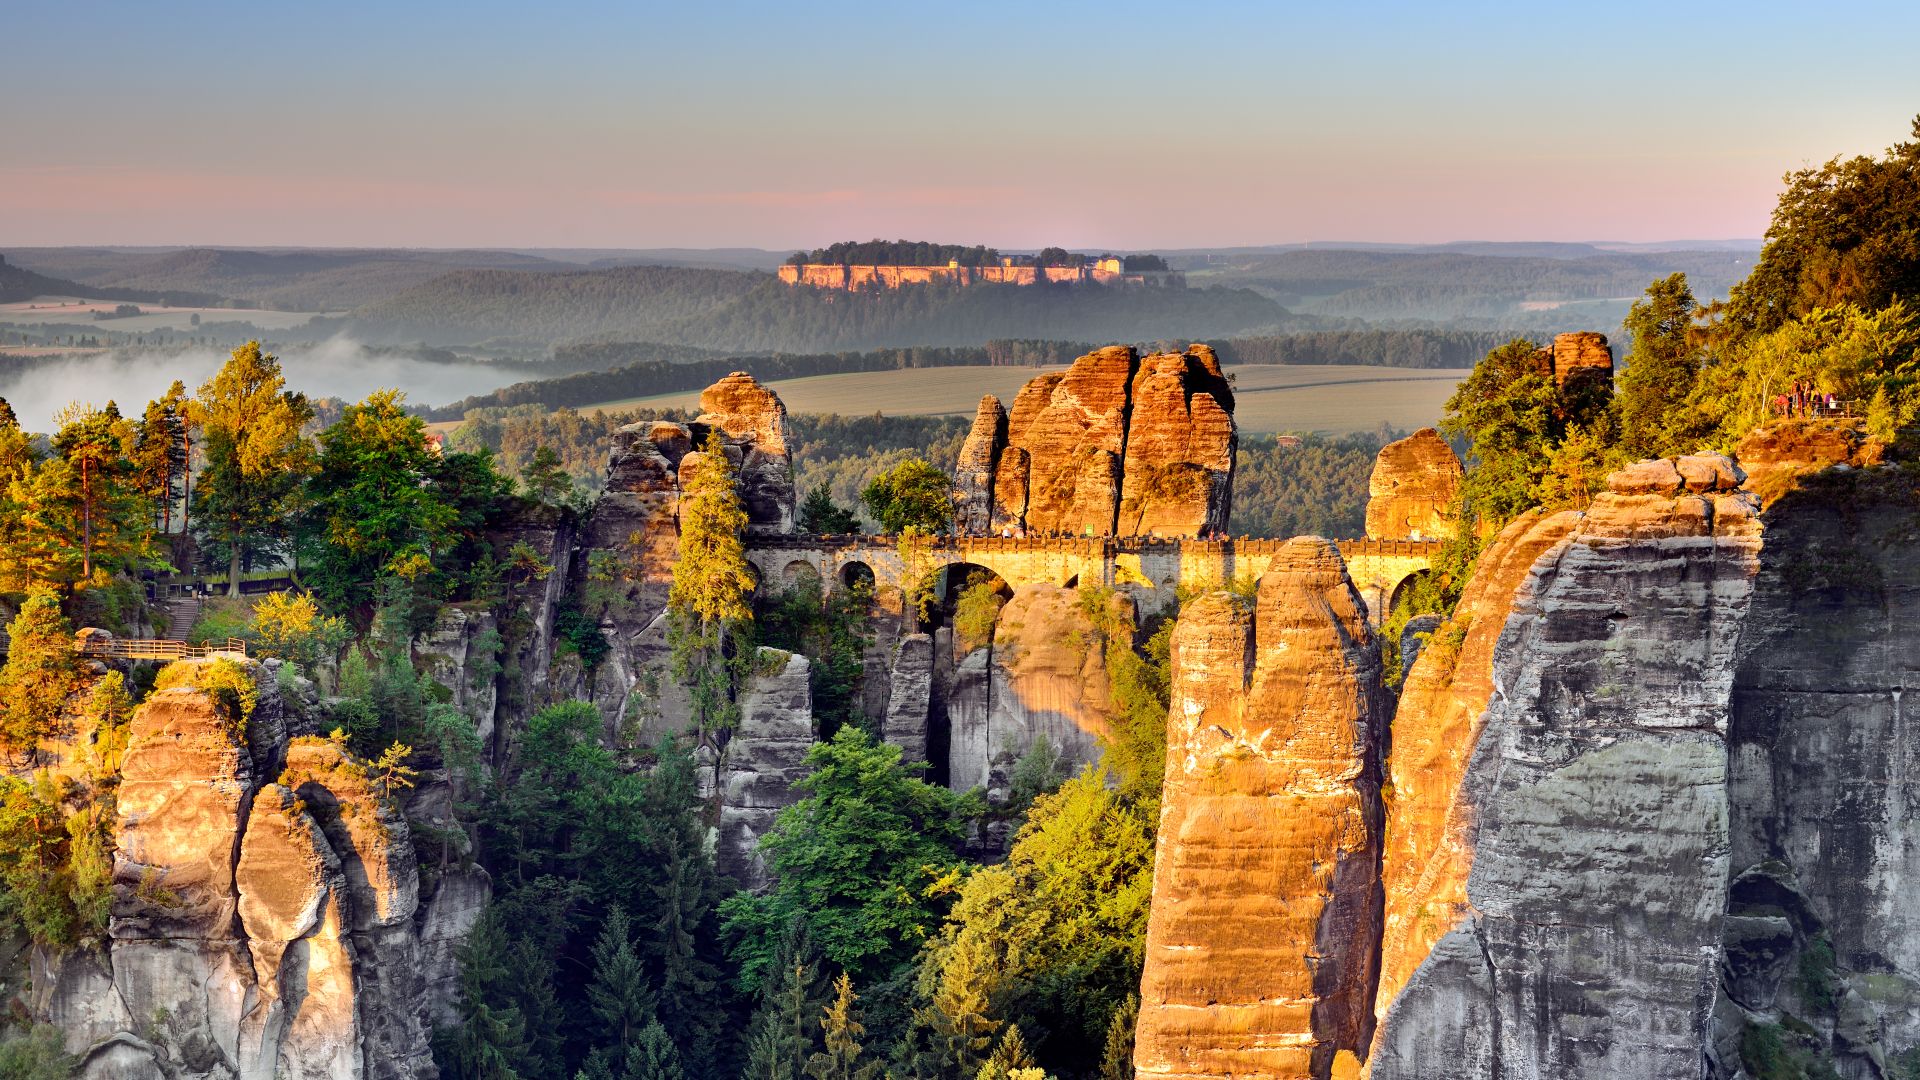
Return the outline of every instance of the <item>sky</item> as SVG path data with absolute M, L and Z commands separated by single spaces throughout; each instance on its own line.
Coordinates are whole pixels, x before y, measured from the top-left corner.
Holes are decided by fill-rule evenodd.
M 1452 3 L 917 3 L 490 3 L 92 3 L 73 0 L 0 9 L 0 245 L 106 244 L 469 247 L 812 247 L 847 238 L 896 237 L 1002 246 L 1144 249 L 1330 241 L 1727 239 L 1759 237 L 1787 170 L 1904 141 L 1920 108 L 1920 4 Z

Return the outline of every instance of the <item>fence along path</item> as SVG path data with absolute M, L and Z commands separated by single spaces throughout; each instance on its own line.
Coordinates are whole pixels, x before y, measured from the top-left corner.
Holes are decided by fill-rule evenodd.
M 239 639 L 229 639 L 221 644 L 193 645 L 185 641 L 165 639 L 129 639 L 110 638 L 106 639 L 82 640 L 76 643 L 76 652 L 87 657 L 117 659 L 173 660 L 199 658 L 222 654 L 246 655 L 246 642 Z

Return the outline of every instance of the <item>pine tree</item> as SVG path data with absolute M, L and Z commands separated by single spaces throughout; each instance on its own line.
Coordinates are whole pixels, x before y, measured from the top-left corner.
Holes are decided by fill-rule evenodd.
M 881 1069 L 879 1062 L 863 1061 L 862 1046 L 859 1040 L 866 1032 L 855 1010 L 857 1001 L 850 976 L 843 971 L 835 982 L 835 999 L 824 1011 L 820 1026 L 824 1034 L 825 1051 L 812 1054 L 805 1068 L 806 1075 L 814 1080 L 871 1080 Z
M 687 1080 L 679 1051 L 665 1029 L 656 1021 L 647 1025 L 639 1032 L 637 1041 L 627 1055 L 622 1080 Z
M 710 435 L 699 460 L 695 462 L 681 500 L 679 550 L 668 598 L 673 675 L 689 687 L 695 728 L 703 734 L 732 727 L 738 716 L 737 689 L 742 674 L 739 635 L 752 620 L 748 597 L 754 584 L 742 539 L 748 516 L 735 486 L 734 471 L 718 433 Z
M 835 502 L 827 483 L 823 482 L 811 489 L 799 507 L 798 522 L 801 531 L 818 535 L 831 535 L 857 533 L 860 529 L 859 519 L 855 513 Z
M 174 507 L 183 498 L 187 467 L 186 413 L 188 406 L 184 385 L 176 380 L 162 397 L 149 402 L 141 419 L 136 424 L 129 457 L 135 473 L 137 489 L 152 503 L 157 515 L 156 523 L 163 534 L 171 532 Z
M 936 1050 L 964 1076 L 971 1076 L 984 1062 L 999 1024 L 991 1018 L 989 996 L 992 984 L 993 965 L 978 937 L 963 934 L 952 946 L 953 952 L 941 970 L 930 1008 L 922 1012 Z
M 206 463 L 189 504 L 207 538 L 225 547 L 228 555 L 229 595 L 238 596 L 241 570 L 247 551 L 270 551 L 286 541 L 293 505 L 313 456 L 301 430 L 314 414 L 305 396 L 287 391 L 279 362 L 254 340 L 234 350 L 228 363 L 200 390 L 190 417 L 204 426 L 203 450 Z
M 819 974 L 819 959 L 803 920 L 795 919 L 790 923 L 774 966 L 774 975 L 767 980 L 761 1004 L 754 1017 L 749 1049 L 748 1080 L 798 1080 L 819 1041 L 817 1018 L 827 1001 Z
M 630 920 L 622 908 L 616 906 L 609 912 L 592 952 L 594 976 L 587 993 L 591 1010 L 598 1024 L 601 1044 L 617 1051 L 626 1051 L 634 1046 L 642 1030 L 654 1021 L 656 999 L 642 963 L 633 948 Z
M 1139 1010 L 1139 999 L 1137 995 L 1129 995 L 1115 1011 L 1109 1023 L 1100 1068 L 1100 1080 L 1133 1080 L 1135 1074 L 1133 1058 Z
M 522 483 L 529 497 L 549 505 L 563 505 L 572 492 L 573 484 L 558 453 L 543 443 L 536 448 L 521 472 Z
M 444 1074 L 456 1080 L 520 1080 L 519 1068 L 526 1056 L 525 1025 L 521 1012 L 510 1003 L 512 985 L 518 976 L 507 965 L 508 948 L 505 931 L 495 913 L 490 911 L 478 920 L 460 952 L 460 998 L 456 1005 L 457 1025 L 435 1035 L 435 1057 Z
M 68 523 L 64 541 L 69 545 L 78 542 L 80 580 L 91 580 L 96 564 L 124 563 L 145 553 L 149 516 L 136 488 L 134 470 L 125 455 L 124 446 L 132 432 L 111 402 L 104 411 L 81 405 L 63 411 L 61 426 L 51 444 L 66 467 L 54 501 L 62 506 L 61 518 Z
M 710 1047 L 717 1041 L 720 1015 L 709 1005 L 719 974 L 710 960 L 701 953 L 696 933 L 711 910 L 711 869 L 696 851 L 690 851 L 686 838 L 676 833 L 667 836 L 664 875 L 652 888 L 658 917 L 653 924 L 648 950 L 659 964 L 657 1018 L 679 1046 Z
M 1017 1074 L 1026 1070 L 1037 1070 L 1038 1066 L 1027 1047 L 1018 1024 L 1009 1024 L 994 1048 L 993 1052 L 981 1066 L 975 1080 L 1014 1080 Z
M 61 612 L 59 601 L 53 593 L 42 591 L 29 596 L 7 629 L 10 639 L 7 661 L 0 669 L 0 744 L 15 758 L 33 753 L 41 737 L 50 732 L 68 698 L 78 688 L 79 676 L 73 648 L 73 629 Z

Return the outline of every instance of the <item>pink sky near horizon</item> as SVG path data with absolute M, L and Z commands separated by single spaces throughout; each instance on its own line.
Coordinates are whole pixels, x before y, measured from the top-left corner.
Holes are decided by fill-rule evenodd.
M 343 0 L 326 11 L 201 0 L 159 10 L 109 1 L 110 17 L 83 21 L 55 6 L 9 14 L 9 62 L 0 68 L 0 244 L 507 247 L 810 247 L 846 238 L 897 237 L 1021 247 L 1176 248 L 1324 241 L 1651 240 L 1758 238 L 1786 171 L 1903 140 L 1920 105 L 1920 7 L 1836 0 L 1819 14 L 1769 0 L 1676 7 L 1650 0 L 1575 9 L 1474 0 L 1443 8 L 1389 2 L 1338 8 L 1225 2 L 1172 6 L 1116 1 L 944 8 L 865 5 L 816 9 L 748 2 L 729 8 L 565 2 L 534 9 L 482 0 L 448 13 Z

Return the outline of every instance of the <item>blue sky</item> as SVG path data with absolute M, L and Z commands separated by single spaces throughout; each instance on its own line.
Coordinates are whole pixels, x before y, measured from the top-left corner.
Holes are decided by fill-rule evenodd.
M 1174 4 L 474 4 L 41 4 L 0 14 L 8 45 L 0 72 L 0 243 L 172 243 L 457 246 L 809 246 L 847 237 L 898 236 L 1016 246 L 1171 247 L 1325 240 L 1655 239 L 1758 236 L 1786 169 L 1901 141 L 1920 107 L 1920 5 Z

